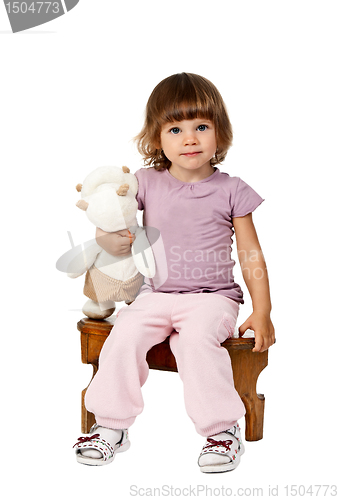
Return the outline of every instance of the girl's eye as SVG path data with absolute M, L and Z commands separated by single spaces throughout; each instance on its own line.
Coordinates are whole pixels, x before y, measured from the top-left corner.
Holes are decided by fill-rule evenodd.
M 200 131 L 204 131 L 208 128 L 207 125 L 199 125 L 197 129 Z
M 178 134 L 180 131 L 181 130 L 177 127 L 172 128 L 170 131 L 172 134 Z

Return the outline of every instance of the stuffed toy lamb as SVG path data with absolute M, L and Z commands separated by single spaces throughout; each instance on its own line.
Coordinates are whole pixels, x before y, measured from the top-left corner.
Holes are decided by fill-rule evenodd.
M 143 277 L 152 278 L 155 274 L 155 266 L 153 254 L 144 229 L 138 226 L 136 217 L 137 207 L 136 195 L 138 190 L 138 180 L 127 167 L 99 167 L 87 176 L 82 185 L 78 184 L 76 188 L 81 194 L 81 200 L 77 202 L 78 207 L 85 211 L 88 218 L 93 224 L 106 232 L 113 232 L 128 229 L 130 234 L 134 233 L 135 239 L 131 246 L 131 255 L 117 257 L 109 254 L 93 241 L 86 245 L 81 253 L 73 261 L 68 277 L 75 278 L 86 272 L 84 293 L 89 299 L 85 304 L 82 311 L 86 316 L 96 319 L 103 319 L 108 317 L 115 311 L 115 301 L 124 301 L 128 304 L 134 300 L 143 282 Z

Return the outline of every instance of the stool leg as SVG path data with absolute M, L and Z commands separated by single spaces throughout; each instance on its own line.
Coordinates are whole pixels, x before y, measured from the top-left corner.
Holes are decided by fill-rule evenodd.
M 245 420 L 246 424 L 245 433 L 245 437 L 246 441 L 257 441 L 263 438 L 264 409 L 265 399 L 263 394 L 255 394 L 254 397 L 248 394 L 241 397 L 246 409 Z
M 89 434 L 91 427 L 96 423 L 94 414 L 88 411 L 87 410 L 85 406 L 85 396 L 87 389 L 86 387 L 82 392 L 81 395 L 81 432 L 85 434 Z M 92 364 L 93 368 L 93 373 L 92 380 L 98 369 L 97 365 Z
M 82 391 L 81 400 L 81 431 L 84 435 L 89 433 L 92 426 L 94 425 L 95 421 L 95 415 L 90 412 L 88 412 L 85 406 L 84 401 L 85 396 L 87 389 L 87 388 Z
M 246 408 L 245 421 L 246 425 L 245 434 L 246 441 L 256 441 L 263 438 L 263 431 L 264 413 L 265 399 L 263 394 L 257 394 L 256 390 L 257 380 L 261 372 L 268 365 L 268 352 L 258 353 L 254 353 L 248 349 L 233 349 L 229 350 L 231 356 L 233 372 L 235 387 L 239 394 Z

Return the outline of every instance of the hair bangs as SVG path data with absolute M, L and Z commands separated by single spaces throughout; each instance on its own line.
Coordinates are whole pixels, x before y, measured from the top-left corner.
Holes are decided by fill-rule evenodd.
M 175 80 L 165 89 L 161 103 L 160 110 L 158 107 L 158 116 L 161 125 L 170 122 L 195 119 L 196 118 L 205 118 L 214 121 L 214 105 L 213 100 L 200 85 L 197 85 L 186 73 Z
M 182 100 L 176 99 L 170 99 L 167 107 L 163 109 L 159 116 L 160 125 L 170 122 L 179 122 L 185 120 L 190 120 L 198 118 L 208 119 L 209 120 L 214 121 L 214 113 L 208 100 L 203 100 L 193 94 Z

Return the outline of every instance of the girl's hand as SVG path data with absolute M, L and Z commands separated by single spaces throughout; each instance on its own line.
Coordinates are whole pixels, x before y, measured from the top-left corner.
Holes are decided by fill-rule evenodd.
M 128 255 L 131 251 L 131 245 L 135 239 L 135 234 L 130 234 L 127 229 L 112 233 L 108 233 L 104 231 L 97 227 L 96 232 L 96 240 L 99 246 L 100 246 L 108 253 L 114 256 L 123 256 Z
M 269 313 L 261 312 L 253 312 L 249 318 L 239 327 L 239 334 L 240 338 L 244 334 L 247 329 L 252 329 L 255 333 L 255 347 L 251 350 L 254 352 L 263 352 L 275 343 L 275 332 L 274 327 L 271 321 Z

